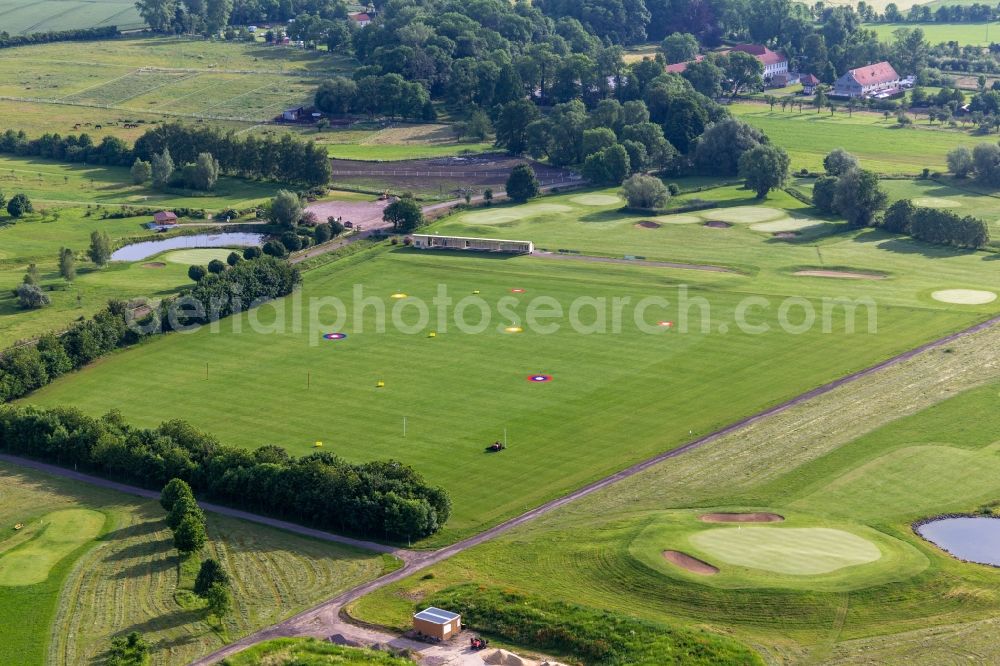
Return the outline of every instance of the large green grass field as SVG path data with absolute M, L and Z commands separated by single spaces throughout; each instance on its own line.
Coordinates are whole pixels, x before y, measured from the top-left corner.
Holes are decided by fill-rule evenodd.
M 540 246 L 619 256 L 636 254 L 669 262 L 722 264 L 734 273 L 539 257 L 497 258 L 458 254 L 444 255 L 387 247 L 308 272 L 299 295 L 190 335 L 173 335 L 114 356 L 55 383 L 29 398 L 40 405 L 74 404 L 93 414 L 119 408 L 130 421 L 151 425 L 167 418 L 185 418 L 228 443 L 251 447 L 275 442 L 298 454 L 309 452 L 315 441 L 351 460 L 398 457 L 452 492 L 454 517 L 432 544 L 455 540 L 578 486 L 834 378 L 986 317 L 994 306 L 955 306 L 934 301 L 931 292 L 949 288 L 992 288 L 996 266 L 982 255 L 933 248 L 872 232 L 828 234 L 839 227 L 824 223 L 791 242 L 752 227 L 766 221 L 812 218 L 812 211 L 782 193 L 758 207 L 745 191 L 732 187 L 698 195 L 716 197 L 725 207 L 701 214 L 734 222 L 728 229 L 708 228 L 697 219 L 650 229 L 635 226 L 645 218 L 621 213 L 614 192 L 560 195 L 520 207 L 504 207 L 452 216 L 432 228 L 437 231 L 534 239 Z M 478 291 L 492 319 L 480 334 L 463 333 L 449 311 L 441 323 L 432 300 L 443 287 L 456 302 Z M 846 333 L 848 313 L 828 300 L 826 323 L 795 333 L 778 325 L 779 310 L 799 325 L 804 317 L 781 305 L 791 296 L 793 307 L 823 310 L 822 299 L 873 298 L 873 311 L 857 310 L 855 333 Z M 623 308 L 620 333 L 610 321 L 604 334 L 592 326 L 604 300 L 610 318 L 616 296 L 636 304 L 649 296 L 669 299 L 643 312 L 652 332 L 643 332 L 633 322 L 634 309 Z M 580 316 L 580 333 L 563 316 L 558 332 L 544 332 L 527 320 L 529 300 L 537 295 Z M 748 320 L 771 327 L 767 334 L 755 334 L 735 323 L 748 295 L 768 299 Z M 795 275 L 811 269 L 858 271 L 885 279 L 843 279 Z M 151 382 L 172 396 L 168 404 L 140 398 Z M 483 446 L 505 435 L 511 448 L 500 455 L 484 455 Z M 343 319 L 332 304 L 308 310 L 311 300 L 331 297 L 344 301 Z M 399 292 L 428 303 L 428 321 L 422 323 L 414 300 L 391 298 Z M 466 322 L 480 322 L 479 305 L 462 308 Z M 348 332 L 347 340 L 323 341 L 323 332 Z M 382 333 L 375 324 L 380 306 L 390 321 Z M 554 376 L 549 384 L 526 381 L 534 373 Z M 867 315 L 877 311 L 877 333 L 869 333 Z M 379 302 L 353 315 L 362 298 Z M 307 420 L 275 416 L 309 413 Z M 522 326 L 524 333 L 506 333 L 507 326 Z M 675 322 L 674 328 L 655 326 L 657 320 Z
M 719 630 L 761 651 L 769 663 L 898 664 L 995 663 L 1000 656 L 991 637 L 1000 605 L 1000 572 L 993 568 L 959 562 L 913 534 L 910 522 L 942 513 L 972 511 L 1000 496 L 997 410 L 1000 370 L 984 361 L 1000 341 L 1000 332 L 990 330 L 834 391 L 602 491 L 355 603 L 349 610 L 354 617 L 399 628 L 424 598 L 452 585 L 474 583 L 586 605 L 656 621 Z M 710 512 L 770 511 L 785 516 L 784 522 L 740 525 L 701 522 L 697 517 Z M 664 550 L 682 551 L 718 568 L 715 575 L 691 573 L 663 558 Z
M 74 0 L 46 0 L 39 2 L 24 0 L 3 0 L 0 4 L 0 16 L 5 31 L 11 34 L 26 34 L 94 27 L 117 26 L 121 29 L 136 29 L 146 27 L 133 3 L 126 0 L 98 0 L 94 1 Z
M 929 43 L 934 44 L 954 41 L 963 46 L 986 46 L 1000 38 L 1000 29 L 996 24 L 976 23 L 906 23 L 900 24 L 880 23 L 878 24 L 866 24 L 866 28 L 874 30 L 878 34 L 882 41 L 892 41 L 894 37 L 893 32 L 901 28 L 911 29 L 918 28 L 924 32 L 925 38 Z M 964 4 L 960 1 L 951 4 Z M 934 5 L 933 3 L 918 3 Z
M 387 559 L 272 529 L 208 514 L 210 543 L 202 555 L 219 559 L 234 576 L 234 610 L 222 627 L 209 625 L 203 610 L 190 591 L 197 562 L 180 567 L 159 504 L 55 478 L 4 463 L 0 465 L 0 623 L 4 628 L 4 640 L 0 642 L 0 662 L 12 666 L 44 664 L 88 664 L 98 662 L 113 636 L 135 630 L 143 634 L 153 647 L 153 664 L 183 664 L 259 627 L 271 624 L 331 595 L 375 577 L 396 565 Z
M 890 174 L 918 174 L 923 167 L 935 171 L 946 171 L 946 153 L 958 145 L 972 146 L 986 139 L 974 136 L 965 130 L 942 128 L 938 125 L 928 126 L 924 123 L 906 128 L 898 127 L 894 115 L 887 119 L 881 114 L 863 112 L 847 113 L 839 110 L 832 118 L 827 110 L 819 113 L 805 105 L 803 111 L 782 111 L 777 105 L 772 113 L 766 105 L 741 103 L 729 107 L 735 116 L 760 129 L 776 144 L 785 149 L 790 155 L 792 169 L 822 170 L 822 158 L 835 148 L 843 148 L 856 155 L 867 168 Z

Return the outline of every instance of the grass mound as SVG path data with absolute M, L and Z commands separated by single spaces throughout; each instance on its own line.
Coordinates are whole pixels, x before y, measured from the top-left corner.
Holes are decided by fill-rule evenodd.
M 573 197 L 569 200 L 574 203 L 585 206 L 608 206 L 622 203 L 622 200 L 617 196 L 605 194 L 586 194 Z
M 442 590 L 428 600 L 430 604 L 461 613 L 466 626 L 515 644 L 550 652 L 569 655 L 586 663 L 662 666 L 673 664 L 695 665 L 760 664 L 761 660 L 754 652 L 730 639 L 706 632 L 661 625 L 607 612 L 471 584 L 465 584 Z
M 752 224 L 778 220 L 786 217 L 786 213 L 778 209 L 762 206 L 734 206 L 734 207 L 714 209 L 710 212 L 711 219 L 737 224 Z
M 105 515 L 98 511 L 86 509 L 68 509 L 45 514 L 37 524 L 27 526 L 29 539 L 9 550 L 0 559 L 0 586 L 27 586 L 43 582 L 48 578 L 50 570 L 61 560 L 79 547 L 96 538 L 100 533 L 105 521 Z
M 750 527 L 707 530 L 694 535 L 689 539 L 700 549 L 729 564 L 793 575 L 815 575 L 829 573 L 843 568 L 877 561 L 882 556 L 879 548 L 866 539 L 842 530 L 827 528 L 785 528 Z
M 750 229 L 760 232 L 772 233 L 796 231 L 817 227 L 827 223 L 820 220 L 797 218 L 786 218 L 767 222 L 755 223 L 750 225 Z
M 413 666 L 413 661 L 375 650 L 347 647 L 328 643 L 312 638 L 280 638 L 261 643 L 223 660 L 221 664 L 225 666 L 257 666 L 261 665 L 276 666 L 294 665 L 299 666 L 324 666 L 328 665 L 347 666 Z
M 933 299 L 941 302 L 957 304 L 972 305 L 976 305 L 990 303 L 997 299 L 997 294 L 993 292 L 984 290 L 960 289 L 937 290 L 931 294 Z

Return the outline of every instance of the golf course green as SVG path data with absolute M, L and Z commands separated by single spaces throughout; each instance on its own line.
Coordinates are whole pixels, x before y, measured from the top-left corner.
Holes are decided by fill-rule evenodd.
M 43 515 L 36 523 L 25 526 L 27 540 L 10 548 L 8 541 L 3 544 L 9 548 L 0 552 L 0 586 L 25 586 L 37 584 L 46 580 L 51 569 L 61 560 L 81 546 L 94 540 L 100 533 L 105 522 L 105 515 L 98 511 L 86 509 L 67 509 Z

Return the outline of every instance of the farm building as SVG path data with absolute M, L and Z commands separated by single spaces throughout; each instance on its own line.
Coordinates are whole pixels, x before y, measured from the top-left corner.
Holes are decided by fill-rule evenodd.
M 834 95 L 839 97 L 858 98 L 876 96 L 884 96 L 900 90 L 900 76 L 888 62 L 884 61 L 849 70 L 834 83 Z
M 666 65 L 665 69 L 667 73 L 674 73 L 679 74 L 683 73 L 692 62 L 700 62 L 704 60 L 704 56 L 699 54 L 693 61 L 688 61 Z
M 304 107 L 298 107 L 283 111 L 281 118 L 282 120 L 290 122 L 296 122 L 306 115 Z
M 423 234 L 413 234 L 412 239 L 412 246 L 421 249 L 442 249 L 476 251 L 517 254 L 531 254 L 534 250 L 533 242 L 528 241 L 451 236 L 446 236 Z
M 788 73 L 788 60 L 780 53 L 773 51 L 762 45 L 750 44 L 733 46 L 733 51 L 740 51 L 749 54 L 758 60 L 763 66 L 763 77 L 765 81 L 768 81 L 777 75 Z
M 819 86 L 820 82 L 818 78 L 811 74 L 807 74 L 801 77 L 802 90 L 803 94 L 810 95 L 814 93 L 817 86 Z
M 413 628 L 419 633 L 438 640 L 447 640 L 462 630 L 460 614 L 433 607 L 429 607 L 413 616 Z
M 155 224 L 162 226 L 169 225 L 173 225 L 177 224 L 177 216 L 172 211 L 161 211 L 154 214 L 153 217 Z
M 371 17 L 368 13 L 362 12 L 350 16 L 351 20 L 353 20 L 357 26 L 361 28 L 365 27 L 371 23 Z

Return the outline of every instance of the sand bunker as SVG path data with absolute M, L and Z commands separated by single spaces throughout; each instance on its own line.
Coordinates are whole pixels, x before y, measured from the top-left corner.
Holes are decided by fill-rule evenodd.
M 831 270 L 801 270 L 792 273 L 797 276 L 803 276 L 846 279 L 875 280 L 885 279 L 886 275 L 858 272 Z
M 573 197 L 569 200 L 575 203 L 586 206 L 604 206 L 617 204 L 621 204 L 622 200 L 618 197 L 613 195 L 599 194 L 588 194 Z
M 752 224 L 782 219 L 786 217 L 785 211 L 762 206 L 737 206 L 737 207 L 713 209 L 708 212 L 704 213 L 704 217 L 736 224 Z
M 710 513 L 699 516 L 699 520 L 703 522 L 716 523 L 763 523 L 780 522 L 784 521 L 784 517 L 778 514 L 763 512 L 731 513 L 722 512 L 720 513 Z
M 645 220 L 633 225 L 637 228 L 650 229 L 656 229 L 661 227 L 662 225 L 656 222 Z
M 945 208 L 962 207 L 961 203 L 950 199 L 937 197 L 920 197 L 912 200 L 913 205 L 918 207 L 935 208 Z
M 719 569 L 705 562 L 680 551 L 667 550 L 663 552 L 663 557 L 669 562 L 690 572 L 702 575 L 713 575 L 719 573 Z
M 773 238 L 782 239 L 790 239 L 795 238 L 799 235 L 794 232 L 780 232 L 773 234 Z
M 663 224 L 698 224 L 702 222 L 702 218 L 694 215 L 682 214 L 675 214 L 671 215 L 665 215 L 654 218 L 656 222 Z
M 724 229 L 733 227 L 733 225 L 727 222 L 716 220 L 710 220 L 706 222 L 705 221 L 704 226 L 711 228 Z
M 164 268 L 167 264 L 163 262 L 148 262 L 141 265 L 143 266 L 141 267 L 153 269 Z
M 966 304 L 970 305 L 985 304 L 993 302 L 997 298 L 997 294 L 992 291 L 964 289 L 949 289 L 936 291 L 931 294 L 933 299 L 941 302 L 957 304 Z
M 569 206 L 545 203 L 535 203 L 480 211 L 472 213 L 464 217 L 462 221 L 468 224 L 493 225 L 516 221 L 545 214 L 567 212 L 573 210 Z
M 775 233 L 797 231 L 817 227 L 826 223 L 820 220 L 795 218 L 787 218 L 768 222 L 750 224 L 750 229 L 760 232 Z

